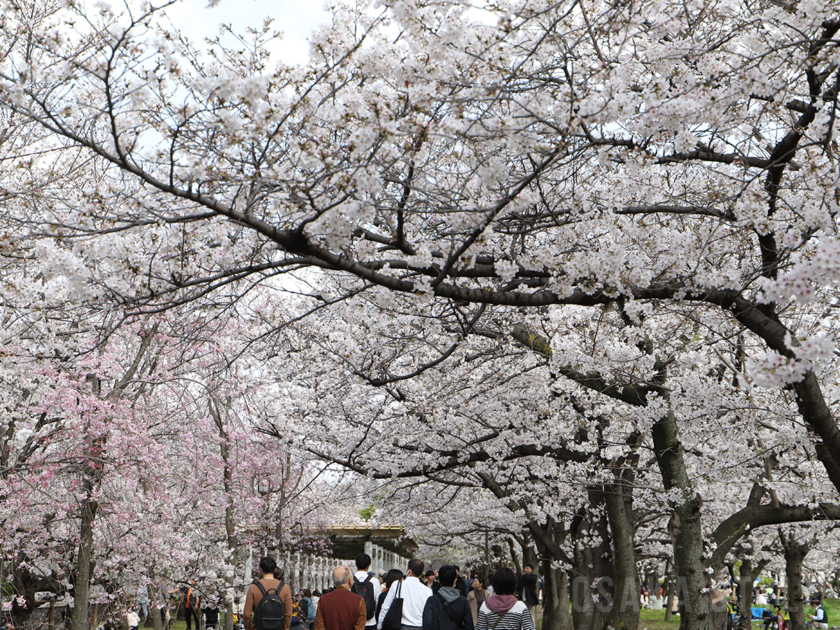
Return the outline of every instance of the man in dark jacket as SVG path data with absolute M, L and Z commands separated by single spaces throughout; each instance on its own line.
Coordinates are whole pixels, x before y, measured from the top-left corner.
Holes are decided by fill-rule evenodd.
M 455 567 L 447 565 L 439 569 L 438 580 L 441 585 L 436 594 L 427 600 L 424 609 L 422 630 L 474 630 L 472 615 L 466 598 L 455 588 L 457 575 Z
M 519 580 L 516 589 L 520 599 L 527 607 L 536 628 L 536 607 L 539 603 L 538 593 L 539 589 L 539 580 L 537 575 L 533 573 L 533 565 L 529 564 L 525 564 L 523 568 L 524 572 L 522 576 Z

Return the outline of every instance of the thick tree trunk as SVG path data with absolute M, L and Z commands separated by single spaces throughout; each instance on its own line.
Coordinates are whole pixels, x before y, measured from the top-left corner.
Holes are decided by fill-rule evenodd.
M 614 551 L 613 564 L 614 585 L 613 590 L 613 603 L 608 622 L 610 627 L 616 630 L 635 630 L 639 627 L 640 607 L 640 583 L 634 551 L 634 530 L 625 508 L 625 485 L 614 484 L 604 492 Z
M 231 498 L 233 493 L 232 470 L 230 459 L 230 439 L 226 431 L 222 416 L 222 410 L 216 400 L 211 398 L 209 402 L 210 412 L 216 423 L 219 433 L 221 454 L 224 464 L 223 481 L 225 496 L 229 499 L 225 511 L 225 526 L 228 549 L 231 553 L 231 560 L 237 557 L 238 542 L 236 535 L 234 516 L 234 506 Z M 227 580 L 228 588 L 225 598 L 225 630 L 233 630 L 233 575 Z M 232 401 L 228 400 L 225 411 Z
M 97 501 L 89 499 L 82 509 L 79 546 L 77 556 L 75 581 L 74 586 L 74 606 L 70 621 L 69 630 L 86 630 L 88 621 L 88 604 L 91 575 L 93 540 L 93 527 L 98 507 Z M 90 497 L 92 493 L 92 484 L 87 480 L 85 496 Z
M 679 599 L 679 609 L 681 617 L 680 630 L 704 630 L 712 627 L 710 599 L 707 592 L 708 580 L 704 571 L 703 552 L 704 551 L 701 524 L 701 501 L 698 495 L 675 508 L 671 522 L 676 542 L 674 552 L 675 556 L 676 594 Z
M 665 491 L 680 490 L 681 496 L 674 505 L 670 524 L 671 534 L 674 541 L 674 564 L 677 594 L 680 599 L 681 630 L 712 630 L 711 604 L 708 592 L 708 580 L 705 573 L 704 550 L 702 527 L 702 500 L 692 487 L 685 464 L 682 445 L 679 439 L 678 428 L 674 414 L 669 410 L 667 414 L 655 423 L 652 430 L 655 456 L 663 479 Z
M 95 491 L 101 483 L 103 468 L 99 463 L 104 457 L 106 440 L 104 436 L 92 437 L 85 429 L 90 442 L 86 452 L 86 460 L 82 467 L 84 477 L 82 502 L 80 518 L 80 533 L 74 580 L 74 607 L 69 622 L 69 630 L 88 630 L 88 606 L 93 559 L 93 528 L 99 505 L 93 498 Z M 94 395 L 102 395 L 101 382 L 97 374 L 88 374 L 86 378 L 91 383 Z M 138 360 L 151 340 L 142 343 Z M 128 373 L 121 382 L 122 384 L 132 377 Z M 118 384 L 113 392 L 119 391 L 122 385 Z
M 231 500 L 226 508 L 226 530 L 228 542 L 228 547 L 231 551 L 231 560 L 236 559 L 238 544 L 236 537 L 233 516 L 234 507 Z M 225 598 L 225 630 L 233 630 L 233 597 L 234 579 L 232 575 L 228 581 L 228 589 Z M 225 490 L 228 497 L 232 496 L 232 475 L 228 462 L 229 450 L 226 442 L 224 446 L 225 464 Z
M 739 569 L 739 584 L 740 588 L 739 597 L 739 612 L 745 619 L 744 625 L 749 628 L 751 624 L 751 611 L 753 604 L 753 585 L 758 572 L 754 568 L 750 559 L 744 559 Z
M 612 568 L 607 559 L 609 555 L 609 535 L 606 519 L 602 518 L 599 522 L 582 521 L 578 530 L 597 531 L 602 541 L 598 546 L 592 547 L 579 543 L 575 547 L 571 586 L 572 618 L 575 630 L 605 630 L 612 606 Z M 599 502 L 600 492 L 590 492 L 590 500 L 594 506 Z
M 727 604 L 726 596 L 724 592 L 715 589 L 712 593 L 712 625 L 717 630 L 726 630 L 728 626 L 729 614 Z
M 591 586 L 595 578 L 593 568 L 597 563 L 598 551 L 587 547 L 575 548 L 573 569 L 571 580 L 571 591 L 572 617 L 575 630 L 600 630 L 603 625 L 599 622 L 600 617 L 592 597 Z
M 569 609 L 568 577 L 565 572 L 556 568 L 552 568 L 550 561 L 543 561 L 541 572 L 545 581 L 545 586 L 543 604 L 543 613 L 542 630 L 574 630 Z
M 163 630 L 164 626 L 162 615 L 163 607 L 164 603 L 163 598 L 157 587 L 150 585 L 148 589 L 150 601 L 149 604 L 149 614 L 152 620 L 153 630 Z
M 805 610 L 805 596 L 802 583 L 802 569 L 804 560 L 809 550 L 808 544 L 798 544 L 792 533 L 787 540 L 781 535 L 784 551 L 787 581 L 788 608 L 790 616 L 790 630 L 805 630 L 806 621 Z

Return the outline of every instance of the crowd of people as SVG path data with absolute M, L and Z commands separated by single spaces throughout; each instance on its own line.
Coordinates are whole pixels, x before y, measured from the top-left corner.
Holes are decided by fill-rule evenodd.
M 332 587 L 324 594 L 306 589 L 293 596 L 289 584 L 285 583 L 283 572 L 269 556 L 260 560 L 260 578 L 249 585 L 244 602 L 235 599 L 234 624 L 236 630 L 536 630 L 537 610 L 544 585 L 531 564 L 527 564 L 518 578 L 510 568 L 501 568 L 489 576 L 475 571 L 464 577 L 457 565 L 445 565 L 436 570 L 426 570 L 423 561 L 415 559 L 408 563 L 406 573 L 396 568 L 377 576 L 372 572 L 370 555 L 360 554 L 352 567 L 343 565 L 334 569 Z M 178 608 L 183 608 L 188 630 L 194 621 L 197 630 L 218 629 L 220 603 L 204 601 L 192 580 L 168 593 L 178 598 Z M 789 615 L 775 585 L 757 589 L 753 594 L 753 618 L 763 619 L 765 630 L 787 630 Z M 149 602 L 144 588 L 138 599 L 133 601 L 125 618 L 130 630 L 137 630 L 141 620 L 149 614 Z M 653 595 L 642 585 L 640 604 L 646 608 L 660 609 L 669 604 L 678 615 L 678 599 L 667 602 L 663 586 Z M 726 598 L 730 628 L 739 627 L 738 589 L 732 585 L 720 591 L 722 600 Z M 828 630 L 828 616 L 819 598 L 810 600 L 815 613 L 809 616 L 808 629 Z M 775 615 L 771 609 L 767 605 L 775 605 Z
M 306 589 L 294 596 L 284 578 L 283 572 L 270 557 L 262 558 L 259 564 L 260 578 L 249 585 L 244 600 L 234 598 L 234 630 L 536 630 L 537 611 L 543 586 L 532 565 L 526 563 L 523 573 L 518 579 L 510 568 L 500 568 L 491 576 L 474 571 L 466 577 L 457 565 L 445 565 L 434 571 L 425 569 L 423 561 L 415 559 L 408 563 L 406 573 L 396 568 L 377 576 L 370 569 L 372 560 L 368 554 L 361 554 L 356 558 L 354 567 L 340 566 L 333 571 L 333 586 L 323 593 Z M 187 630 L 219 629 L 221 603 L 203 595 L 192 579 L 182 585 L 167 592 L 173 605 L 160 608 L 162 627 L 169 628 L 171 619 L 182 611 L 186 621 Z M 146 589 L 142 588 L 128 603 L 125 619 L 130 630 L 137 630 L 153 611 Z
M 355 567 L 339 566 L 333 571 L 333 587 L 323 595 L 306 591 L 295 602 L 289 587 L 277 573 L 274 560 L 267 557 L 260 561 L 261 578 L 249 586 L 242 616 L 245 630 L 535 630 L 541 584 L 531 565 L 527 565 L 519 580 L 510 568 L 500 568 L 490 577 L 475 572 L 467 580 L 456 565 L 445 565 L 434 571 L 425 571 L 424 563 L 417 559 L 409 561 L 405 575 L 399 568 L 378 576 L 370 571 L 371 557 L 362 553 L 355 561 Z

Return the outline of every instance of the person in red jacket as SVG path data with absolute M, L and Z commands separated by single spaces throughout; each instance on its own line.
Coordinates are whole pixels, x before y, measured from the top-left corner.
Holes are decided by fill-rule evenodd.
M 351 569 L 345 565 L 334 569 L 333 578 L 335 590 L 322 596 L 319 601 L 316 614 L 315 630 L 364 630 L 367 619 L 367 613 L 363 597 L 349 591 L 354 581 Z

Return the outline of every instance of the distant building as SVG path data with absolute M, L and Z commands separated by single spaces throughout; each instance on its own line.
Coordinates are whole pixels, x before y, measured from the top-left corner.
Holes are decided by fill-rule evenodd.
M 317 555 L 299 551 L 276 554 L 276 562 L 285 574 L 285 580 L 296 594 L 302 588 L 324 591 L 332 586 L 332 570 L 342 564 L 354 566 L 355 558 L 364 552 L 372 557 L 371 570 L 378 575 L 396 567 L 405 573 L 408 561 L 414 557 L 419 545 L 406 536 L 403 526 L 372 527 L 359 525 L 336 525 L 318 534 L 329 539 L 331 551 L 328 555 Z M 246 591 L 249 583 L 258 575 L 255 564 L 260 557 L 269 551 L 249 545 L 243 584 L 237 584 L 238 592 Z
M 416 542 L 406 536 L 404 527 L 396 525 L 373 527 L 358 525 L 334 525 L 326 533 L 331 542 L 332 557 L 352 563 L 359 554 L 366 553 L 371 556 L 372 561 L 371 570 L 378 575 L 393 568 L 406 571 L 408 561 L 414 557 L 419 546 Z

